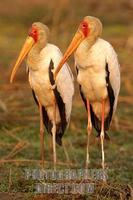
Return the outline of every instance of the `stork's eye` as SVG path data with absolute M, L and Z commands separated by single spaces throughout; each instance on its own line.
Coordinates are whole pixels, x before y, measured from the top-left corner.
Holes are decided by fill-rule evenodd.
M 87 28 L 87 24 L 85 23 L 83 23 L 82 26 L 83 28 Z
M 32 29 L 32 32 L 34 35 L 37 34 L 37 30 L 36 29 Z
M 83 21 L 84 22 L 81 22 L 80 28 L 83 33 L 85 37 L 87 37 L 89 32 L 89 27 L 87 22 Z
M 31 36 L 35 41 L 36 43 L 38 39 L 38 30 L 36 28 L 32 27 L 29 32 L 29 36 Z
M 81 25 L 82 29 L 87 29 L 88 28 L 88 24 L 86 22 L 82 22 Z
M 34 30 L 33 33 L 36 34 L 37 32 L 37 30 Z

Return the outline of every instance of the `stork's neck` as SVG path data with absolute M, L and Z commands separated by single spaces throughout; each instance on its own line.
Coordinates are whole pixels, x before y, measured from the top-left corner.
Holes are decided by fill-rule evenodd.
M 98 38 L 99 37 L 89 37 L 87 38 L 80 44 L 75 53 L 75 58 L 77 62 L 77 64 L 78 62 L 80 66 L 81 64 L 81 66 L 85 64 L 85 62 L 84 61 L 86 61 L 89 53 L 91 49 L 91 48 L 96 42 Z M 83 62 L 84 62 L 84 64 L 82 64 Z
M 98 38 L 94 38 L 93 36 L 93 38 L 89 37 L 90 38 L 87 38 L 84 40 L 83 41 L 79 46 L 76 51 L 74 55 L 76 63 L 82 68 L 84 68 L 84 69 L 88 67 L 88 57 L 91 52 L 91 49 L 93 45 L 97 42 Z
M 29 68 L 30 69 L 34 71 L 38 70 L 39 66 L 39 63 L 41 59 L 41 58 L 40 54 L 41 50 L 46 46 L 39 43 L 36 43 L 32 48 L 28 55 L 27 59 L 27 63 Z

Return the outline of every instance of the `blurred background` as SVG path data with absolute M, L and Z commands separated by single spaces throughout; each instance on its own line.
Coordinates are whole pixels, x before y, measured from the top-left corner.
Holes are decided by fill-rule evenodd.
M 25 63 L 23 63 L 21 68 L 17 74 L 16 79 L 13 84 L 9 84 L 9 79 L 11 71 L 20 50 L 24 42 L 30 27 L 33 22 L 39 21 L 47 25 L 50 29 L 51 33 L 49 41 L 57 46 L 64 52 L 72 38 L 82 18 L 87 15 L 99 17 L 103 24 L 103 38 L 111 43 L 114 47 L 117 53 L 121 67 L 121 88 L 117 111 L 115 116 L 109 133 L 111 141 L 106 143 L 105 148 L 107 165 L 111 168 L 116 170 L 112 177 L 112 182 L 125 183 L 130 183 L 133 179 L 132 175 L 133 159 L 132 150 L 133 128 L 133 68 L 133 10 L 133 0 L 121 0 L 117 1 L 109 0 L 55 0 L 29 0 L 25 1 L 19 0 L 5 0 L 0 2 L 0 159 L 12 161 L 3 165 L 8 168 L 17 163 L 18 168 L 29 164 L 15 161 L 20 159 L 35 160 L 40 159 L 39 126 L 39 115 L 38 110 L 33 100 L 31 91 L 29 86 L 26 72 Z M 65 134 L 64 141 L 65 145 L 70 147 L 67 153 L 63 148 L 58 147 L 58 160 L 62 162 L 70 161 L 72 163 L 81 167 L 84 165 L 85 154 L 86 134 L 87 117 L 85 109 L 79 94 L 77 83 L 75 82 L 75 93 L 71 121 L 69 130 Z M 100 167 L 101 157 L 100 146 L 93 135 L 91 145 L 92 145 L 91 154 L 92 161 L 91 168 Z M 46 149 L 46 160 L 51 160 L 52 156 L 49 144 L 50 137 L 46 135 L 45 143 Z M 71 69 L 74 63 L 72 57 L 69 62 Z

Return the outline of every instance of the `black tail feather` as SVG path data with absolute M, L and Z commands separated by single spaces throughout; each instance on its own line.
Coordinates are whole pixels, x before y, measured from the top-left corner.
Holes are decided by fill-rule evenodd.
M 62 146 L 62 136 L 60 136 L 57 132 L 56 137 L 56 143 L 61 146 Z

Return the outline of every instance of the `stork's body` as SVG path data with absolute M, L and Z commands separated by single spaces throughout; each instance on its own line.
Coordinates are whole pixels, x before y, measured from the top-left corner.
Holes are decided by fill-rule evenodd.
M 52 73 L 50 66 L 51 61 L 53 62 L 53 66 L 55 69 L 58 65 L 58 64 L 62 57 L 62 55 L 59 49 L 59 48 L 54 45 L 48 43 L 42 50 L 38 55 L 36 53 L 37 59 L 32 56 L 35 53 L 31 51 L 29 55 L 28 56 L 27 63 L 29 70 L 29 81 L 30 85 L 34 92 L 37 99 L 38 99 L 42 106 L 44 106 L 48 116 L 49 120 L 52 122 L 54 121 L 53 114 L 54 110 L 53 103 L 55 101 L 55 97 L 52 86 L 50 80 L 49 73 Z M 73 85 L 73 79 L 72 74 L 67 64 L 66 63 L 60 72 L 60 73 L 58 77 L 57 84 L 57 89 L 64 103 L 65 109 L 66 122 L 68 123 L 70 118 L 72 102 L 72 97 L 74 92 Z M 58 106 L 56 103 L 56 124 L 57 124 L 61 123 L 61 119 Z M 68 81 L 71 84 L 67 84 Z
M 120 77 L 119 66 L 117 56 L 113 48 L 108 42 L 104 40 L 99 38 L 91 48 L 85 51 L 83 44 L 77 48 L 76 52 L 75 53 L 75 62 L 78 69 L 77 80 L 85 97 L 85 98 L 89 100 L 90 103 L 95 114 L 99 120 L 101 120 L 102 100 L 105 99 L 105 110 L 104 114 L 105 116 L 105 120 L 108 116 L 111 108 L 110 103 L 110 98 L 108 91 L 109 84 L 107 80 L 108 72 L 109 70 L 109 79 L 114 95 L 113 112 L 114 112 L 116 108 L 119 91 L 120 85 Z
M 54 79 L 52 71 L 57 67 L 59 63 L 62 58 L 62 55 L 58 47 L 47 42 L 49 33 L 48 27 L 39 22 L 33 23 L 27 39 L 22 49 L 12 72 L 11 77 L 11 83 L 17 71 L 19 66 L 26 55 L 27 57 L 27 64 L 29 75 L 29 82 L 32 89 L 34 99 L 38 105 L 40 114 L 40 137 L 41 145 L 42 163 L 44 163 L 44 124 L 48 133 L 52 134 L 53 142 L 53 151 L 54 169 L 56 166 L 56 147 L 55 140 L 60 146 L 62 142 L 61 140 L 65 130 L 69 122 L 70 118 L 71 111 L 72 105 L 72 99 L 74 91 L 73 82 L 73 77 L 69 66 L 65 63 L 62 69 L 59 74 L 58 78 L 56 82 L 56 87 L 53 87 L 54 83 Z
M 87 134 L 88 132 L 87 142 L 86 167 L 88 167 L 89 159 L 89 138 L 92 131 L 92 127 L 94 127 L 98 133 L 101 139 L 102 157 L 102 166 L 104 170 L 104 138 L 109 138 L 106 132 L 109 128 L 112 118 L 113 113 L 115 112 L 120 88 L 120 71 L 116 53 L 111 45 L 106 41 L 100 38 L 102 31 L 102 25 L 99 19 L 91 16 L 86 16 L 80 24 L 79 28 L 64 55 L 58 67 L 55 72 L 55 77 L 56 77 L 61 68 L 71 54 L 74 52 L 75 63 L 77 70 L 77 80 L 80 86 L 80 90 L 81 96 L 85 104 L 88 113 L 88 117 Z

